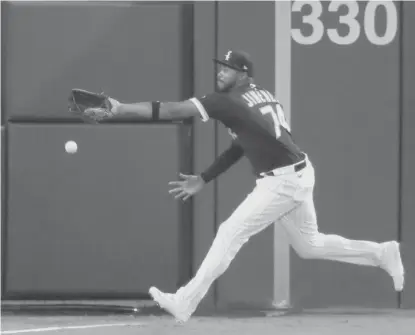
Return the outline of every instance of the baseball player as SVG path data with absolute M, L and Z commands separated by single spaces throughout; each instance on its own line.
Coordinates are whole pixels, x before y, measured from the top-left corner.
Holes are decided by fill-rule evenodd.
M 173 187 L 170 191 L 176 198 L 185 200 L 202 190 L 205 185 L 226 171 L 244 155 L 249 160 L 256 178 L 256 184 L 253 190 L 227 219 L 220 226 L 211 247 L 194 277 L 185 285 L 172 294 L 163 292 L 154 287 L 150 288 L 149 293 L 157 304 L 174 316 L 178 321 L 185 322 L 190 318 L 214 281 L 225 272 L 240 249 L 250 238 L 263 230 L 273 223 L 279 224 L 286 230 L 290 244 L 300 257 L 308 259 L 324 259 L 362 265 L 379 267 L 384 270 L 392 277 L 395 290 L 402 291 L 404 283 L 404 270 L 401 258 L 399 242 L 394 241 L 378 242 L 350 240 L 340 236 L 323 234 L 318 229 L 313 193 L 315 178 L 313 165 L 309 157 L 292 140 L 290 127 L 286 121 L 281 104 L 269 91 L 255 84 L 253 80 L 253 64 L 248 54 L 242 51 L 228 51 L 223 60 L 215 60 L 219 67 L 217 78 L 218 91 L 199 98 L 194 97 L 182 102 L 148 102 L 125 104 L 111 98 L 112 114 L 147 119 L 184 119 L 198 116 L 205 122 L 212 119 L 220 121 L 227 128 L 232 139 L 231 146 L 217 158 L 215 162 L 199 175 L 180 175 L 182 180 L 170 182 Z

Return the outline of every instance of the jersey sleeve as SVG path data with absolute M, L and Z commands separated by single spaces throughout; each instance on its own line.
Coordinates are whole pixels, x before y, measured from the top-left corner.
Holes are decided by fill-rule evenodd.
M 220 121 L 224 121 L 227 119 L 229 119 L 231 108 L 229 108 L 229 101 L 225 96 L 218 93 L 213 93 L 207 95 L 200 98 L 192 97 L 194 98 L 189 99 L 196 107 L 200 113 L 201 119 L 205 122 L 212 118 Z

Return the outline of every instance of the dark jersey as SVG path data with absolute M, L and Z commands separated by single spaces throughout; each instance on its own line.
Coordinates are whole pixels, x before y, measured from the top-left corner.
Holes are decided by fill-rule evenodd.
M 291 132 L 280 104 L 270 92 L 254 85 L 249 85 L 230 92 L 209 94 L 199 99 L 195 98 L 190 99 L 198 109 L 204 122 L 211 118 L 220 121 L 228 130 L 233 139 L 243 148 L 245 155 L 250 162 L 256 174 L 269 171 L 276 168 L 296 163 L 304 158 L 304 154 L 294 142 L 291 136 Z

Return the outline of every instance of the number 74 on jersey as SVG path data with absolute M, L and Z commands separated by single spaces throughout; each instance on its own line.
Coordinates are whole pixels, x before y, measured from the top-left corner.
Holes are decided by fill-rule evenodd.
M 291 129 L 286 119 L 283 111 L 281 105 L 278 104 L 274 105 L 267 105 L 259 109 L 263 116 L 271 116 L 275 130 L 275 135 L 278 139 L 281 135 L 281 128 L 283 128 L 289 132 L 291 133 Z

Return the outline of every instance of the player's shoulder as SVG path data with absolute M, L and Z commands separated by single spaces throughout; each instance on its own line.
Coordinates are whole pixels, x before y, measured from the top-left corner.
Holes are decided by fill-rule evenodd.
M 232 103 L 232 96 L 227 92 L 213 92 L 203 96 L 199 99 L 202 103 L 206 103 L 220 107 L 221 106 L 228 105 Z

